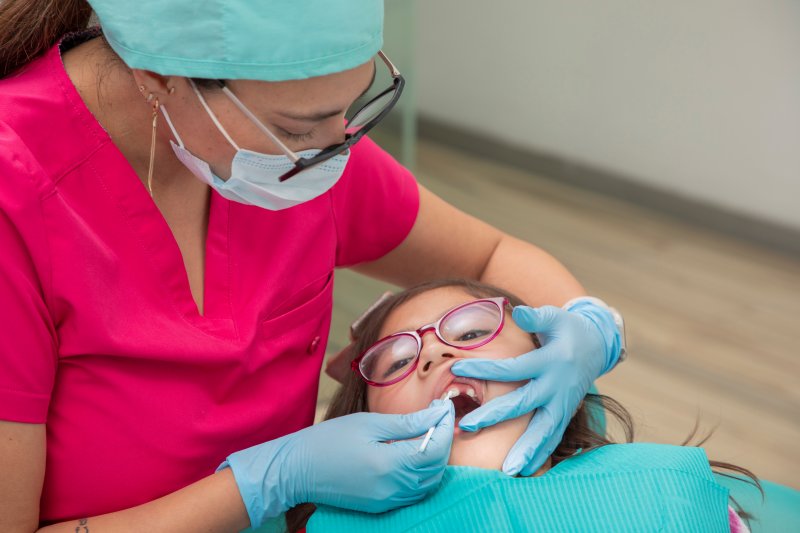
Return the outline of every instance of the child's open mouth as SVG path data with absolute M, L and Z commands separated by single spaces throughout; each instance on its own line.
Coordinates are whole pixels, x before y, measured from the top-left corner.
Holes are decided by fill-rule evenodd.
M 457 396 L 450 399 L 454 402 L 456 420 L 462 418 L 463 416 L 476 409 L 481 405 L 476 399 L 466 394 L 460 394 Z
M 440 395 L 442 398 L 446 393 L 453 403 L 455 408 L 455 417 L 457 421 L 465 415 L 473 411 L 482 405 L 483 401 L 483 387 L 480 381 L 469 378 L 455 377 L 452 382 L 446 385 Z

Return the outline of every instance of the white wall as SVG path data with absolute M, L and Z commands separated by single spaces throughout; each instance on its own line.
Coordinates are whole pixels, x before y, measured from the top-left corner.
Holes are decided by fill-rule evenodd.
M 430 117 L 484 133 L 518 146 L 548 152 L 622 175 L 646 184 L 800 230 L 800 1 L 796 0 L 493 0 L 417 0 L 416 77 L 420 112 Z

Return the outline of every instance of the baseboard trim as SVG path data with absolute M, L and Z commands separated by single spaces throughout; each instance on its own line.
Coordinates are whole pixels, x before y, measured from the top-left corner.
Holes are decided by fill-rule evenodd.
M 471 131 L 425 116 L 420 116 L 418 124 L 419 137 L 465 151 L 471 154 L 535 172 L 547 178 L 622 200 L 677 218 L 682 221 L 760 245 L 793 257 L 800 257 L 800 231 L 771 222 L 639 183 L 622 175 L 606 171 L 550 154 L 526 148 L 516 147 L 476 132 Z

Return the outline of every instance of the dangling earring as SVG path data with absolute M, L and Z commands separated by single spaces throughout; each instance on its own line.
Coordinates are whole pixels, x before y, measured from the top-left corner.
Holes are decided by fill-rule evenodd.
M 152 109 L 153 109 L 152 116 L 152 131 L 149 164 L 147 182 L 147 187 L 152 199 L 153 195 L 152 181 L 155 151 L 158 114 L 159 104 L 158 98 L 156 96 Z M 147 98 L 148 103 L 154 99 L 152 92 L 150 93 Z
M 152 107 L 152 130 L 149 163 L 147 181 L 147 187 L 152 199 L 153 195 L 153 186 L 152 188 L 154 162 L 157 130 L 158 112 L 160 105 L 158 98 L 153 95 L 153 93 L 149 93 L 146 99 L 147 103 L 153 102 Z M 168 87 L 168 95 L 172 95 L 175 91 L 175 87 Z M 146 89 L 144 85 L 140 85 L 139 90 L 143 95 Z

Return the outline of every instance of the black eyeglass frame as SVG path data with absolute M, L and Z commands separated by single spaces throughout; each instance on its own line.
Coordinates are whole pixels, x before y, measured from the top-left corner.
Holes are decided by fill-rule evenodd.
M 388 115 L 399 99 L 405 86 L 405 80 L 398 70 L 381 49 L 377 54 L 389 69 L 392 77 L 392 86 L 382 91 L 363 105 L 351 118 L 350 123 L 362 112 L 376 102 L 390 93 L 394 93 L 392 97 L 378 114 L 362 126 L 354 134 L 345 133 L 345 140 L 341 143 L 328 146 L 312 157 L 308 158 L 301 157 L 283 144 L 274 134 L 259 123 L 257 119 L 226 86 L 224 80 L 216 80 L 220 88 L 226 91 L 240 110 L 257 123 L 284 152 L 295 165 L 292 169 L 279 177 L 279 182 L 283 182 L 303 171 L 324 162 L 349 149 L 359 141 L 363 136 Z

